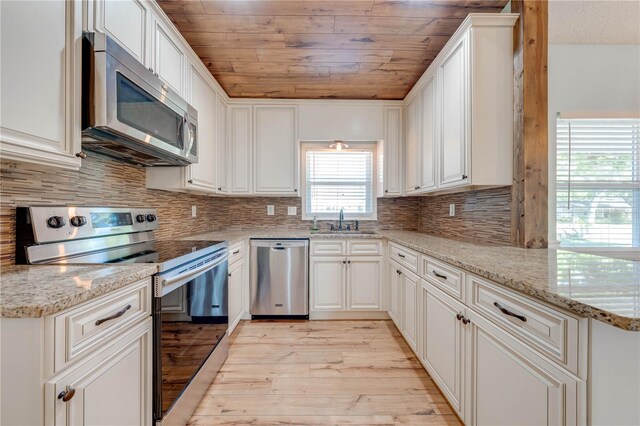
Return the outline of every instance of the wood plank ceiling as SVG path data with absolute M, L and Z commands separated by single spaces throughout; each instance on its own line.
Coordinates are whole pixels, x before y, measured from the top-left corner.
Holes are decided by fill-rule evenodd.
M 473 12 L 500 12 L 508 0 L 318 0 L 157 0 L 161 6 L 230 97 L 283 98 L 403 99 L 467 15 Z

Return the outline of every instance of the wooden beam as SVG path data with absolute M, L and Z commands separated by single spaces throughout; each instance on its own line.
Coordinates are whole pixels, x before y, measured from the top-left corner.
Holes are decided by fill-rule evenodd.
M 514 181 L 512 192 L 512 244 L 519 247 L 534 248 L 546 248 L 548 244 L 548 122 L 547 41 L 548 5 L 547 0 L 511 0 L 511 12 L 520 13 L 520 17 L 514 28 Z

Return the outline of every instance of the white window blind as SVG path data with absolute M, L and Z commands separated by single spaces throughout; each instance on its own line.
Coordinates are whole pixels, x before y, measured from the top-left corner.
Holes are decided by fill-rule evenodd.
M 375 217 L 373 178 L 373 150 L 346 150 L 340 151 L 307 149 L 305 153 L 305 172 L 306 176 L 305 199 L 305 217 L 310 218 L 316 216 L 320 219 L 333 219 L 337 217 L 339 210 L 343 208 L 346 216 L 353 219 L 371 219 Z
M 640 119 L 565 119 L 557 118 L 556 220 L 557 238 L 562 246 L 577 247 L 640 247 Z

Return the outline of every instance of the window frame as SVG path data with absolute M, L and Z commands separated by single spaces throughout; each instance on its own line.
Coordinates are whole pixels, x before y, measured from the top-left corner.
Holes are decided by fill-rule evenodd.
M 302 220 L 313 220 L 315 216 L 319 220 L 339 220 L 339 213 L 316 214 L 307 212 L 307 205 L 306 201 L 307 191 L 307 166 L 306 157 L 308 151 L 325 152 L 336 152 L 328 146 L 334 141 L 327 141 L 323 142 L 302 142 L 300 152 L 301 188 Z M 370 215 L 365 215 L 344 212 L 344 220 L 373 221 L 378 221 L 377 210 L 378 165 L 377 156 L 378 144 L 374 142 L 359 142 L 345 141 L 349 146 L 348 151 L 353 152 L 371 152 L 372 157 L 371 182 L 372 211 Z

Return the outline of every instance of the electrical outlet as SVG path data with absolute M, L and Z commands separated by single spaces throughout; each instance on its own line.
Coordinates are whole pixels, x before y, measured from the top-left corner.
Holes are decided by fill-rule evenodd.
M 455 215 L 455 204 L 449 204 L 449 215 L 450 217 L 454 217 Z
M 273 216 L 275 213 L 274 205 L 267 205 L 267 215 Z
M 191 212 L 192 218 L 198 217 L 197 216 L 197 206 L 193 205 L 191 208 Z
M 292 216 L 296 216 L 297 214 L 297 207 L 293 206 L 295 207 L 288 207 L 288 215 Z

